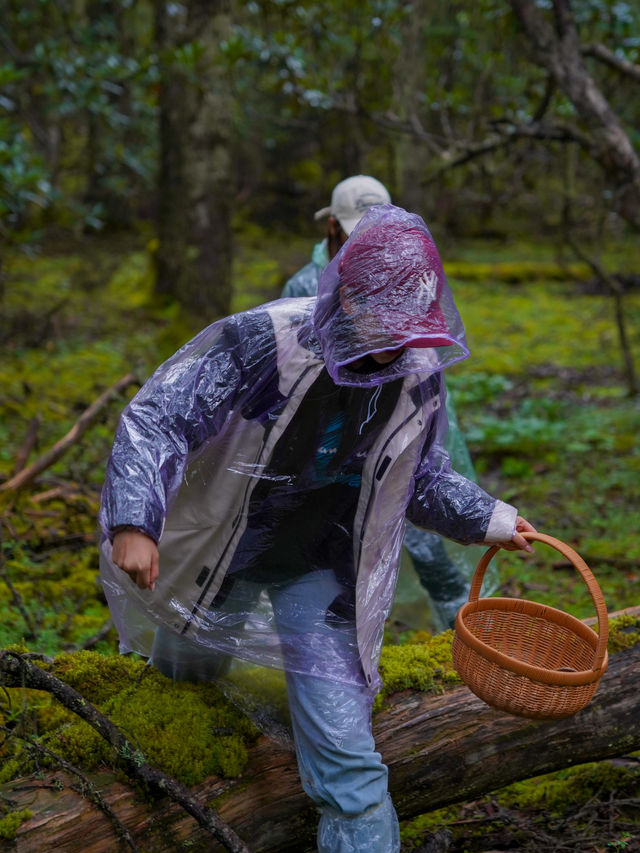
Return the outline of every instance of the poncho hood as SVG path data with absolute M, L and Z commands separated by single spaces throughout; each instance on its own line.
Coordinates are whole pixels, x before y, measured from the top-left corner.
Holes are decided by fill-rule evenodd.
M 452 297 L 435 243 L 422 217 L 390 204 L 373 206 L 360 221 L 338 254 L 325 269 L 320 278 L 313 323 L 328 372 L 338 385 L 376 385 L 414 373 L 428 375 L 469 356 L 463 324 Z M 372 354 L 397 350 L 401 354 L 388 365 L 370 364 Z

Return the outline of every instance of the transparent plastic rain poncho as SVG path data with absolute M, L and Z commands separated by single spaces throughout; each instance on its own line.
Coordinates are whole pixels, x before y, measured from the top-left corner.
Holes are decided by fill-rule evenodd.
M 403 544 L 410 559 L 402 561 L 391 619 L 398 619 L 416 629 L 428 624 L 441 632 L 453 626 L 458 609 L 467 601 L 472 578 L 477 564 L 486 550 L 481 546 L 465 546 L 408 523 Z M 287 297 L 305 297 L 317 295 L 320 276 L 330 261 L 327 237 L 314 246 L 310 261 L 286 281 L 280 296 Z M 452 396 L 448 393 L 446 399 L 446 410 L 448 421 L 446 447 L 453 469 L 470 479 L 477 480 L 472 460 L 459 424 Z M 482 589 L 484 595 L 491 595 L 499 586 L 499 577 L 496 563 L 492 562 L 486 571 Z
M 184 675 L 187 660 L 195 660 L 192 677 L 211 677 L 224 668 L 225 655 L 343 682 L 379 686 L 377 668 L 384 624 L 392 603 L 406 518 L 461 543 L 510 540 L 517 512 L 451 470 L 444 446 L 446 419 L 442 368 L 467 356 L 463 325 L 446 282 L 437 249 L 422 219 L 390 204 L 371 208 L 322 275 L 317 298 L 283 299 L 218 321 L 200 333 L 157 370 L 122 413 L 107 471 L 100 517 L 105 534 L 101 556 L 102 580 L 122 646 L 161 661 L 163 670 Z M 123 524 L 142 530 L 160 544 L 160 576 L 153 591 L 139 589 L 110 559 L 114 530 Z M 380 365 L 372 356 L 379 352 L 392 361 Z

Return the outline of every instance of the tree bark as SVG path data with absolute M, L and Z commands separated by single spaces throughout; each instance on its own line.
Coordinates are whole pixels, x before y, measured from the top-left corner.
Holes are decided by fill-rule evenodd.
M 516 781 L 585 762 L 614 757 L 640 749 L 640 697 L 636 688 L 640 671 L 640 643 L 613 656 L 592 702 L 574 717 L 550 722 L 521 719 L 491 709 L 464 687 L 458 687 L 438 696 L 409 691 L 394 695 L 375 717 L 374 729 L 377 745 L 390 769 L 390 787 L 400 819 L 408 819 L 452 803 L 467 801 Z M 191 792 L 199 802 L 214 802 L 220 818 L 237 832 L 253 853 L 300 853 L 314 849 L 316 817 L 314 807 L 302 791 L 292 752 L 264 737 L 251 752 L 249 764 L 240 778 L 233 780 L 209 779 Z M 39 853 L 44 849 L 63 849 L 68 853 L 97 853 L 116 848 L 112 821 L 88 801 L 67 789 L 65 774 L 56 774 L 59 789 L 51 778 L 21 780 L 0 788 L 0 795 L 10 798 L 13 809 L 30 808 L 35 815 L 18 829 L 15 853 Z M 176 805 L 162 798 L 153 804 L 138 802 L 134 791 L 108 773 L 91 777 L 106 801 L 137 842 L 144 842 L 144 849 L 156 853 L 172 853 L 181 843 L 208 844 L 207 851 L 223 850 Z
M 156 40 L 161 62 L 160 117 L 160 165 L 158 179 L 158 193 L 156 273 L 156 293 L 177 300 L 189 314 L 209 322 L 230 313 L 232 244 L 231 221 L 234 186 L 231 146 L 232 134 L 232 101 L 218 58 L 218 46 L 228 32 L 228 0 L 193 0 L 181 6 L 156 0 Z

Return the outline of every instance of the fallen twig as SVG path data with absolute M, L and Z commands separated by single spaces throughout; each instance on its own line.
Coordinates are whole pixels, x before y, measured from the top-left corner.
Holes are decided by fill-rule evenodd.
M 38 432 L 40 425 L 40 419 L 36 416 L 30 420 L 25 439 L 16 456 L 13 472 L 14 476 L 24 469 L 28 458 L 36 444 Z
M 32 503 L 39 503 L 59 499 L 67 501 L 71 499 L 83 498 L 76 486 L 75 488 L 72 484 L 65 486 L 60 486 L 54 487 L 38 494 L 29 497 Z
M 16 474 L 0 486 L 0 491 L 6 491 L 18 489 L 30 482 L 37 476 L 56 462 L 74 445 L 115 395 L 119 394 L 132 384 L 139 384 L 139 380 L 133 372 L 123 377 L 106 391 L 86 409 L 68 433 L 33 463 Z
M 15 605 L 23 619 L 28 630 L 28 633 L 25 639 L 32 639 L 36 637 L 37 632 L 29 614 L 25 607 L 21 596 L 5 573 L 3 569 L 0 568 L 0 578 L 4 581 L 10 592 Z
M 4 581 L 10 592 L 14 602 L 24 621 L 29 633 L 28 639 L 35 637 L 37 632 L 29 614 L 24 605 L 22 598 L 11 582 L 5 571 L 5 566 L 4 553 L 0 550 L 0 578 Z M 2 526 L 0 523 L 0 544 L 2 540 Z
M 106 638 L 113 627 L 113 621 L 109 618 L 101 628 L 82 643 L 79 648 L 83 650 L 89 650 Z M 70 647 L 67 651 L 73 651 L 75 647 Z
M 640 605 L 634 605 L 617 611 L 608 613 L 609 620 L 611 620 L 623 616 L 632 616 L 636 617 L 640 616 Z M 586 625 L 592 626 L 597 625 L 598 619 L 597 617 L 589 617 L 582 620 Z

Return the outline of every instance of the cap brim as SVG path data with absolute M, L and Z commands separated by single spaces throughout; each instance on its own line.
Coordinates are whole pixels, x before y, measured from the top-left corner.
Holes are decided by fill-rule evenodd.
M 403 345 L 412 348 L 432 348 L 446 346 L 452 346 L 454 342 L 449 336 L 427 335 L 409 339 L 410 340 Z
M 317 220 L 328 217 L 331 213 L 331 207 L 330 206 L 322 208 L 314 213 L 314 220 Z
M 381 327 L 394 341 L 395 345 L 416 348 L 431 348 L 454 345 L 455 341 L 447 324 L 440 305 L 433 303 L 429 308 L 428 315 L 424 319 L 412 316 L 405 310 L 390 310 L 384 305 L 378 305 L 372 310 L 373 315 L 379 317 Z
M 344 232 L 349 236 L 359 221 L 361 217 L 348 218 L 341 218 L 343 219 L 337 217 L 340 225 Z

